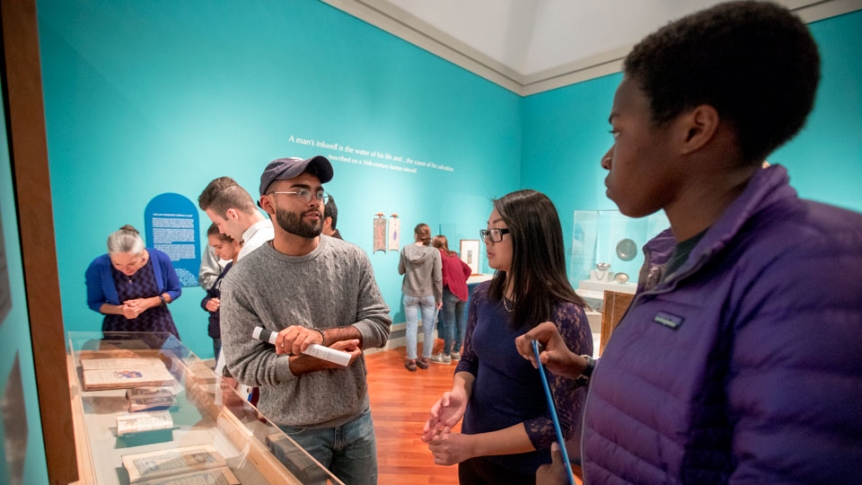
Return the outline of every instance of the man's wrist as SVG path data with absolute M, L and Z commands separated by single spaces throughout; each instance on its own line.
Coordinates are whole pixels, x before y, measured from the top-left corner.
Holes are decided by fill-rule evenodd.
M 311 328 L 316 331 L 320 334 L 322 340 L 320 345 L 324 346 L 325 348 L 326 344 L 326 336 L 323 330 L 316 328 Z

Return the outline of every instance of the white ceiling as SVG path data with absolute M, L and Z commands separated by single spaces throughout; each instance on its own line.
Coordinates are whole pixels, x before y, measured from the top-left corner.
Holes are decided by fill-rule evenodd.
M 646 35 L 673 20 L 725 0 L 322 0 L 328 3 L 522 95 L 531 94 L 619 71 L 622 60 L 634 44 Z M 862 8 L 862 0 L 777 0 L 810 22 Z
M 534 74 L 597 54 L 635 43 L 645 35 L 671 20 L 720 2 L 717 0 L 590 0 L 586 1 L 568 0 L 388 0 L 389 3 L 420 19 L 523 75 Z

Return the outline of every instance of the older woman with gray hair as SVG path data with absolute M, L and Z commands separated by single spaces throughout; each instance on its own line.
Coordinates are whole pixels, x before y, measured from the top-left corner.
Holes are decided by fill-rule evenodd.
M 169 256 L 158 250 L 145 247 L 138 231 L 130 225 L 126 225 L 110 235 L 107 242 L 108 253 L 98 257 L 91 263 L 86 272 L 87 302 L 90 309 L 105 315 L 101 331 L 154 332 L 168 332 L 179 338 L 177 330 L 167 305 L 181 295 L 181 286 Z

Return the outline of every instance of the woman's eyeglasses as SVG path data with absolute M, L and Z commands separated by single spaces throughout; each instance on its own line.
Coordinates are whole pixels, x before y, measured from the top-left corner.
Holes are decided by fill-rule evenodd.
M 498 243 L 502 241 L 503 235 L 511 233 L 508 228 L 494 228 L 492 229 L 481 229 L 479 232 L 481 239 L 487 242 L 489 241 L 491 242 Z

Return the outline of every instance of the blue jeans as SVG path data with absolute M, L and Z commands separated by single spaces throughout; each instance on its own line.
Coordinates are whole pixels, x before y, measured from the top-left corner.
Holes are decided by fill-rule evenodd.
M 459 352 L 465 336 L 466 328 L 466 301 L 462 301 L 450 291 L 448 287 L 444 287 L 443 292 L 443 302 L 442 311 L 440 317 L 443 324 L 443 334 L 444 342 L 443 353 L 448 355 L 452 352 Z
M 304 428 L 288 426 L 278 426 L 292 439 L 345 484 L 363 484 L 376 485 L 378 474 L 376 444 L 370 407 L 352 421 L 334 428 Z
M 427 359 L 431 357 L 434 342 L 432 338 L 433 333 L 436 323 L 436 302 L 434 296 L 420 297 L 416 297 L 404 295 L 403 300 L 406 322 L 406 345 L 407 359 L 412 360 L 416 359 L 416 353 L 419 315 L 421 309 L 421 314 L 424 339 L 422 356 Z

